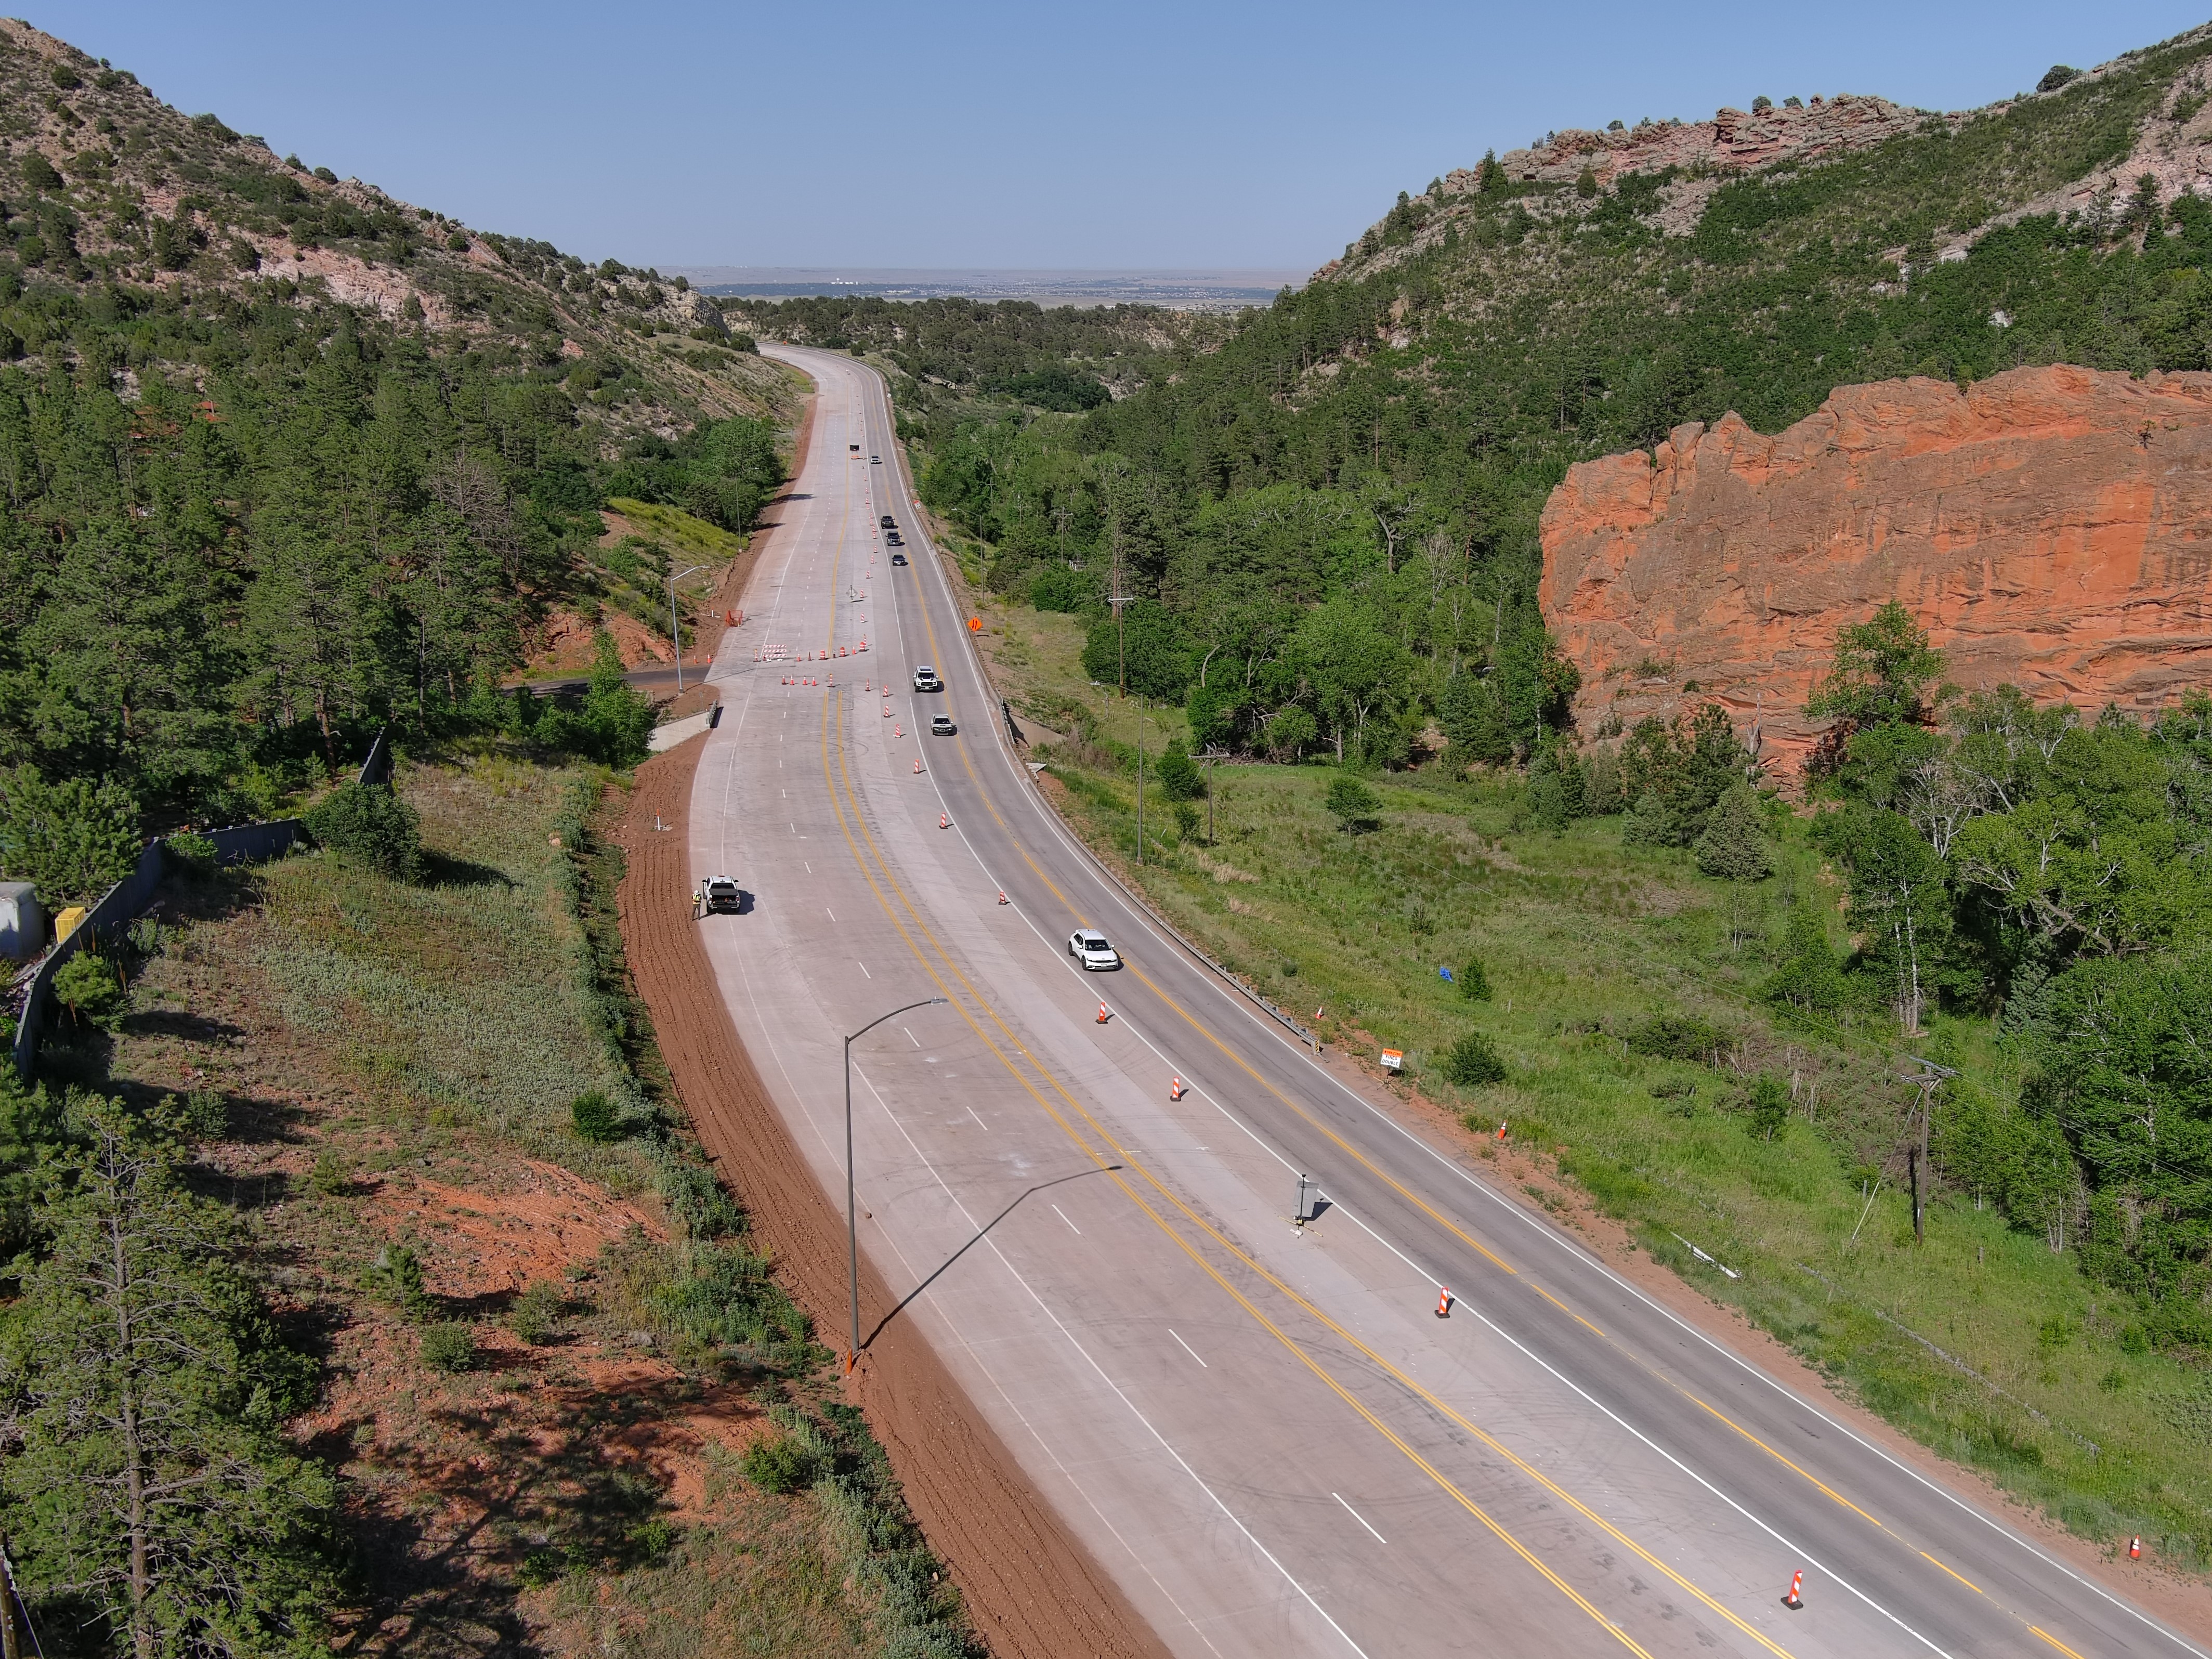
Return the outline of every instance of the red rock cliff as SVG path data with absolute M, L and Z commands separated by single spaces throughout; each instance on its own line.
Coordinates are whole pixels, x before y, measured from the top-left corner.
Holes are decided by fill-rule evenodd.
M 1690 422 L 1656 447 L 1575 465 L 1549 498 L 1542 520 L 1542 612 L 1583 677 L 1577 712 L 1586 732 L 1612 712 L 1628 721 L 1713 696 L 1759 730 L 1767 761 L 1794 764 L 1825 725 L 1803 714 L 1806 696 L 1830 665 L 1836 634 L 1893 598 L 1902 601 L 1949 655 L 1948 679 L 1968 690 L 2013 681 L 2041 702 L 2067 700 L 2091 710 L 2112 700 L 2143 713 L 2212 677 L 2212 374 L 2128 375 L 2057 367 L 2013 370 L 1961 392 L 1948 383 L 1920 378 L 1838 389 L 1814 415 L 1769 438 L 1730 413 L 1711 430 Z

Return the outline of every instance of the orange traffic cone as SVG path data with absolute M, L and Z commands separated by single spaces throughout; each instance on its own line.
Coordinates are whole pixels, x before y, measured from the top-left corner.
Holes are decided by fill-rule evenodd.
M 1507 1121 L 1502 1120 L 1496 1135 L 1496 1139 L 1499 1142 L 1504 1142 L 1508 1139 L 1507 1129 Z
M 1099 1006 L 1095 1022 L 1102 1025 L 1109 1023 L 1110 1016 L 1107 1005 L 1102 1001 Z
M 1439 1298 L 1435 1316 L 1440 1319 L 1449 1318 L 1451 1301 L 1451 1297 L 1448 1289 L 1440 1289 Z
M 940 812 L 939 830 L 949 828 L 949 815 Z
M 1187 1086 L 1178 1074 L 1171 1078 L 1169 1093 L 1171 1101 L 1179 1101 L 1187 1091 Z
M 998 894 L 997 902 L 1000 905 L 1006 905 L 1009 902 L 1003 890 L 1000 890 Z
M 915 775 L 919 775 L 924 770 L 921 761 L 918 757 L 914 763 L 913 770 Z
M 1803 1603 L 1802 1595 L 1802 1571 L 1794 1571 L 1790 1587 L 1784 1600 L 1784 1604 L 1794 1610 L 1802 1608 Z
M 2142 1540 L 2139 1535 L 2132 1536 L 2129 1550 L 2129 1558 L 2132 1560 L 2140 1559 L 2142 1547 Z

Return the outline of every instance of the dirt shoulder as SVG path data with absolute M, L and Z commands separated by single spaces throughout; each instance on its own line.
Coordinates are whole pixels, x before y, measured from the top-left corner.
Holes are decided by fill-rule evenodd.
M 724 1180 L 749 1211 L 787 1290 L 824 1331 L 843 1324 L 848 1297 L 844 1218 L 812 1178 L 738 1035 L 692 921 L 686 815 L 702 740 L 693 739 L 641 766 L 618 837 L 628 860 L 620 894 L 621 929 L 631 970 L 687 1114 Z M 1065 1528 L 927 1343 L 901 1321 L 876 1338 L 848 1389 L 887 1451 L 913 1513 L 957 1581 L 977 1629 L 999 1656 L 1164 1656 L 1166 1650 L 1087 1551 Z M 896 1300 L 865 1261 L 860 1284 L 863 1326 L 873 1326 Z M 673 832 L 654 832 L 655 817 Z

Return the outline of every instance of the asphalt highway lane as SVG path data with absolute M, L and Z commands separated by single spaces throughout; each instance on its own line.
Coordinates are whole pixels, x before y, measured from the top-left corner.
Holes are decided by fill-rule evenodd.
M 918 997 L 949 998 L 880 1025 L 853 1054 L 861 1244 L 892 1284 L 915 1287 L 895 1317 L 916 1321 L 1049 1499 L 1175 1650 L 1194 1654 L 2160 1654 L 2200 1651 L 1695 1331 L 1612 1273 L 1568 1236 L 1343 1085 L 1135 908 L 1056 822 L 1006 741 L 945 578 L 915 517 L 879 379 L 844 356 L 771 346 L 820 387 L 807 466 L 713 672 L 729 708 L 697 771 L 690 823 L 697 874 L 732 874 L 750 892 L 749 913 L 701 924 L 735 1020 L 825 1189 L 841 1194 L 845 1174 L 840 1035 Z M 1127 966 L 1085 975 L 1063 949 L 1075 927 L 1102 927 Z M 1316 1178 L 1330 1207 L 1304 1231 L 1289 1222 L 1299 1173 Z M 912 563 L 891 567 L 878 520 L 896 518 Z M 946 690 L 914 693 L 918 664 L 934 665 Z M 1802 1571 L 1806 1606 L 1780 1603 Z M 924 735 L 942 712 L 957 735 Z

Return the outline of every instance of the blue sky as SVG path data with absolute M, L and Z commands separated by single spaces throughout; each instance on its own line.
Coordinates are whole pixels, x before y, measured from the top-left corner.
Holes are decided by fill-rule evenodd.
M 2031 85 L 2054 61 L 2087 66 L 2205 21 L 2205 3 L 1954 0 L 1723 8 L 1630 4 L 1163 4 L 1023 6 L 947 0 L 720 5 L 287 3 L 78 0 L 32 21 L 138 76 L 189 113 L 209 109 L 276 147 L 474 223 L 641 264 L 1311 268 L 1339 252 L 1405 189 L 1556 128 L 1671 115 L 1695 120 L 1758 95 L 1873 93 L 1929 108 L 1972 107 Z

